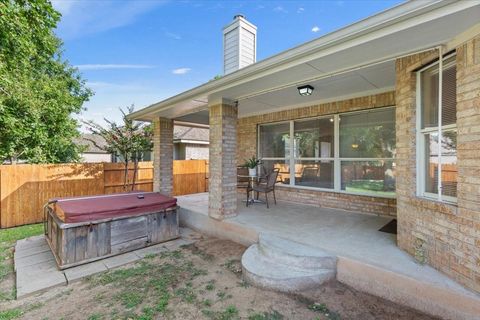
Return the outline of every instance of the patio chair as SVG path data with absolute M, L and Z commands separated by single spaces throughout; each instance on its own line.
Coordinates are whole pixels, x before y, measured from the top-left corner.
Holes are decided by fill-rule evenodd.
M 249 184 L 248 172 L 248 168 L 244 167 L 237 167 L 237 188 L 245 189 L 248 188 Z
M 261 165 L 259 167 L 259 174 L 257 182 L 257 184 L 264 184 L 266 183 L 268 174 L 266 169 L 265 166 Z
M 247 207 L 249 203 L 249 196 L 251 192 L 255 192 L 257 196 L 256 197 L 258 200 L 258 194 L 261 193 L 265 193 L 265 196 L 267 208 L 269 208 L 268 195 L 268 193 L 273 192 L 274 202 L 276 206 L 275 186 L 278 176 L 279 172 L 279 168 L 275 168 L 267 175 L 266 179 L 266 183 L 264 184 L 255 185 L 247 188 Z

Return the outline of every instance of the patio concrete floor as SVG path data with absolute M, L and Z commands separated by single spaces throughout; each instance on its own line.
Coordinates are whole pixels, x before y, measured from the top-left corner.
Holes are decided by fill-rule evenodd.
M 14 258 L 14 266 L 16 273 L 16 282 L 17 298 L 25 297 L 45 290 L 56 286 L 67 285 L 67 284 L 98 273 L 104 272 L 141 259 L 150 254 L 157 254 L 169 250 L 174 250 L 184 245 L 193 243 L 199 235 L 191 230 L 182 227 L 180 230 L 181 237 L 175 240 L 162 243 L 103 259 L 63 270 L 58 270 L 56 264 L 54 257 L 43 235 L 32 237 L 18 241 L 15 247 Z
M 416 263 L 414 259 L 396 246 L 396 235 L 377 231 L 389 222 L 392 218 L 333 209 L 315 207 L 278 201 L 276 206 L 272 204 L 268 210 L 264 204 L 255 204 L 248 207 L 240 199 L 238 203 L 238 216 L 221 221 L 208 218 L 208 192 L 177 197 L 180 208 L 180 220 L 183 225 L 221 238 L 225 238 L 247 245 L 257 242 L 259 233 L 267 233 L 324 250 L 338 257 L 337 280 L 358 289 L 414 308 L 447 319 L 480 319 L 480 295 L 469 290 L 429 266 Z

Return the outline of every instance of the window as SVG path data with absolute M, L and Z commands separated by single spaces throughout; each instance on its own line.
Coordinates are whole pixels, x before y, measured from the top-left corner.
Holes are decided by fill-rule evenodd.
M 311 118 L 259 126 L 259 152 L 258 157 L 262 159 L 265 169 L 280 168 L 280 182 L 293 186 L 308 188 L 391 197 L 395 196 L 395 108 L 386 108 L 315 118 Z
M 294 121 L 294 147 L 295 177 L 295 185 L 302 186 L 325 188 L 331 189 L 335 186 L 333 185 L 334 177 L 333 165 L 334 153 L 334 117 L 329 118 L 324 118 L 298 121 Z
M 290 124 L 289 122 L 282 122 L 284 123 L 261 125 L 259 131 L 259 154 L 261 154 L 262 162 L 263 167 L 267 170 L 275 168 L 279 168 L 279 178 L 283 183 L 290 184 Z
M 341 189 L 347 191 L 352 192 L 371 193 L 381 195 L 394 195 L 395 191 L 395 165 L 394 161 L 395 153 L 395 111 L 392 107 L 387 109 L 342 115 L 340 117 L 340 150 L 341 172 Z
M 417 75 L 417 103 L 418 107 L 417 128 L 417 155 L 418 159 L 417 174 L 417 195 L 431 198 L 441 201 L 455 202 L 457 194 L 457 154 L 456 150 L 457 140 L 456 113 L 456 71 L 455 56 L 450 56 L 442 60 L 441 103 L 439 103 L 439 72 L 440 66 L 438 62 L 428 66 L 419 71 Z

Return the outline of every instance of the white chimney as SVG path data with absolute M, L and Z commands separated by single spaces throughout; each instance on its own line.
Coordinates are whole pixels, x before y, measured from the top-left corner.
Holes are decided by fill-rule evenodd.
M 224 66 L 224 76 L 256 62 L 256 26 L 247 21 L 243 15 L 235 15 L 233 21 L 223 29 Z

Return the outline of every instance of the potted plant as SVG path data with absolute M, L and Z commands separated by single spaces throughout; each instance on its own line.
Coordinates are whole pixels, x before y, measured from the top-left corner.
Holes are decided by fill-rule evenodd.
M 253 156 L 245 162 L 244 166 L 248 168 L 250 177 L 251 176 L 256 176 L 257 173 L 256 168 L 260 162 L 261 161 L 254 156 Z

